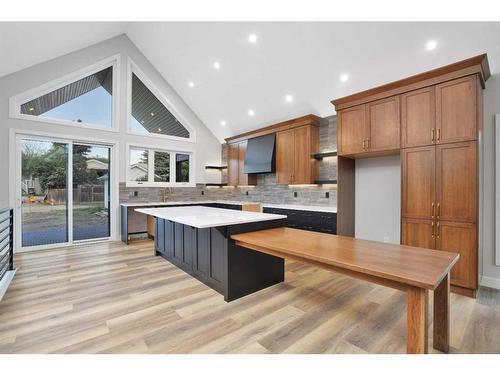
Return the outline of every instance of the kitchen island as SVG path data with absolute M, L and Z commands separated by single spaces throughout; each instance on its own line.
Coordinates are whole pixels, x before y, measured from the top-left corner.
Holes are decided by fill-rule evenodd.
M 284 260 L 281 258 L 236 246 L 231 235 L 284 226 L 286 215 L 270 214 L 200 206 L 184 206 L 182 207 L 139 208 L 134 211 L 155 217 L 156 232 L 155 239 L 155 254 L 162 257 L 217 291 L 222 294 L 227 302 L 284 281 Z

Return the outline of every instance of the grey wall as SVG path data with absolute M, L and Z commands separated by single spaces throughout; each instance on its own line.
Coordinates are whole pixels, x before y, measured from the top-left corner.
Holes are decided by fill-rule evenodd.
M 274 173 L 258 175 L 257 186 L 250 188 L 207 188 L 203 186 L 198 186 L 194 188 L 173 188 L 169 200 L 177 201 L 196 200 L 223 200 L 250 201 L 266 203 L 336 206 L 336 186 L 309 186 L 305 187 L 276 185 Z M 122 202 L 137 201 L 141 202 L 154 201 L 161 201 L 163 197 L 163 189 L 147 188 L 126 188 L 124 184 L 120 184 L 120 198 Z M 336 139 L 337 129 L 335 115 L 322 120 L 320 128 L 320 151 L 334 151 L 336 147 Z M 320 179 L 336 179 L 336 157 L 323 159 L 320 164 Z M 221 150 L 223 166 L 227 164 L 227 152 L 225 143 Z M 222 171 L 222 181 L 227 183 L 227 171 Z M 221 172 L 212 169 L 210 173 L 221 178 Z M 326 198 L 325 192 L 329 192 L 329 198 Z M 137 197 L 133 196 L 135 192 L 139 193 Z M 294 197 L 294 192 L 297 192 L 297 197 Z
M 362 159 L 356 159 L 355 186 L 356 201 L 355 208 L 355 237 L 365 239 L 394 243 L 400 244 L 400 236 L 401 196 L 401 168 L 399 155 L 392 156 Z
M 127 142 L 133 142 L 148 145 L 154 147 L 169 148 L 177 150 L 190 151 L 195 153 L 195 182 L 218 182 L 217 177 L 210 174 L 203 168 L 206 163 L 220 164 L 220 144 L 215 137 L 168 84 L 135 46 L 124 34 L 61 57 L 0 78 L 0 175 L 5 177 L 0 180 L 0 206 L 6 206 L 9 202 L 9 184 L 6 176 L 9 176 L 9 129 L 13 128 L 31 131 L 41 131 L 59 134 L 72 137 L 92 137 L 98 139 L 107 139 L 112 138 L 119 141 L 120 161 L 120 170 L 119 177 L 120 181 L 125 181 L 125 155 Z M 116 54 L 121 54 L 119 134 L 98 130 L 72 127 L 68 125 L 47 124 L 33 121 L 9 118 L 9 98 L 23 92 L 74 72 Z M 137 135 L 127 134 L 126 125 L 127 116 L 126 111 L 127 59 L 128 55 L 132 59 L 164 95 L 169 98 L 175 107 L 196 131 L 196 143 L 159 139 Z

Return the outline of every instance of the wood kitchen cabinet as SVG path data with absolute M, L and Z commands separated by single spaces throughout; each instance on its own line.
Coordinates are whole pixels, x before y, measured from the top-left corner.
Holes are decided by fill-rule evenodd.
M 299 127 L 277 132 L 276 141 L 276 184 L 312 184 L 319 178 L 319 162 L 312 155 L 319 152 L 319 126 L 309 125 Z
M 409 92 L 401 95 L 401 138 L 402 148 L 425 146 L 434 144 L 436 135 L 435 122 L 435 87 L 427 87 L 422 89 Z
M 402 218 L 401 243 L 407 245 L 460 253 L 460 259 L 451 271 L 451 281 L 453 285 L 473 291 L 477 288 L 477 193 L 477 141 L 435 145 L 437 146 L 419 147 L 402 150 Z
M 402 221 L 402 236 L 401 243 L 405 245 L 419 247 L 434 249 L 436 244 L 435 239 L 435 222 L 432 220 L 405 218 Z
M 363 153 L 365 150 L 366 140 L 369 135 L 369 131 L 366 119 L 366 105 L 355 106 L 338 112 L 338 155 L 351 155 Z
M 293 154 L 289 154 L 294 147 L 294 129 L 282 131 L 277 133 L 276 138 L 276 184 L 292 184 L 292 177 L 294 170 L 294 159 Z
M 338 116 L 338 154 L 353 157 L 364 157 L 370 154 L 375 154 L 392 153 L 400 150 L 400 100 L 399 96 L 393 96 L 361 105 L 355 106 L 339 111 Z
M 476 253 L 477 245 L 477 227 L 475 223 L 471 223 L 444 221 L 439 221 L 436 230 L 436 249 L 446 251 L 455 252 L 460 254 L 460 258 L 451 271 L 451 283 L 455 285 L 473 290 L 477 288 L 477 257 Z
M 247 140 L 239 142 L 231 143 L 227 143 L 228 176 L 228 186 L 235 186 L 256 185 L 257 181 L 257 176 L 250 174 L 245 174 L 243 171 L 246 152 L 247 144 Z
M 446 143 L 473 140 L 477 140 L 477 124 L 478 120 L 477 111 L 477 89 L 477 77 L 473 75 L 440 84 L 436 86 L 436 143 Z
M 468 222 L 475 222 L 478 214 L 477 201 L 477 182 L 478 177 L 477 166 L 477 142 L 473 141 L 471 142 L 465 142 L 440 145 L 436 146 L 436 201 L 439 205 L 436 209 L 436 214 L 440 220 Z
M 423 219 L 434 219 L 433 214 L 435 199 L 435 188 L 436 184 L 435 177 L 435 155 L 436 153 L 434 145 L 429 147 L 421 147 L 402 150 L 401 154 L 402 164 L 402 215 L 404 218 Z
M 398 150 L 399 152 L 400 144 L 400 96 L 394 96 L 369 103 L 367 105 L 367 116 L 369 132 L 366 144 L 365 151 L 370 152 Z
M 338 120 L 338 181 L 337 198 L 339 234 L 353 236 L 355 232 L 355 191 L 356 162 L 352 159 L 389 154 L 398 149 L 401 156 L 401 244 L 460 253 L 460 259 L 451 272 L 451 287 L 453 291 L 473 297 L 478 289 L 478 226 L 479 164 L 478 151 L 481 147 L 479 134 L 483 121 L 483 90 L 491 74 L 486 53 L 474 57 L 333 100 Z M 400 138 L 399 146 L 396 140 L 398 117 Z

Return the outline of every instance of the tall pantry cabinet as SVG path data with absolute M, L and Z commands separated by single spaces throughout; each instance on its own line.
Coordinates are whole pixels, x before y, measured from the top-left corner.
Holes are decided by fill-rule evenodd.
M 332 101 L 338 113 L 338 131 L 339 169 L 355 169 L 355 164 L 346 162 L 348 158 L 353 159 L 394 153 L 401 155 L 401 244 L 460 253 L 460 259 L 451 272 L 452 291 L 474 297 L 478 286 L 479 163 L 479 137 L 482 127 L 482 90 L 490 74 L 486 54 L 463 61 L 343 98 Z M 390 121 L 381 121 L 378 127 L 386 139 L 395 139 L 400 135 L 400 147 L 393 141 L 380 152 L 370 149 L 363 137 L 366 132 L 368 121 L 365 108 L 370 108 L 371 104 L 383 102 L 383 97 L 390 103 L 399 103 L 399 108 L 385 109 L 381 118 L 390 118 Z M 353 214 L 341 211 L 340 207 L 354 207 L 354 195 L 345 186 L 354 186 L 354 173 L 345 173 L 347 182 L 342 180 L 339 172 L 338 185 L 338 222 L 346 227 L 354 227 Z M 358 138 L 352 136 L 358 133 L 362 135 Z M 352 232 L 338 234 L 353 235 Z M 395 114 L 399 115 L 396 125 Z

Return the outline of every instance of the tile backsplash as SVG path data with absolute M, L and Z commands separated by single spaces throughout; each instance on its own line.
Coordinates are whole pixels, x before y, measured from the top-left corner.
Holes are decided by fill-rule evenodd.
M 171 189 L 169 201 L 227 200 L 285 204 L 336 206 L 336 186 L 327 185 L 307 186 L 288 186 L 276 185 L 274 173 L 258 175 L 257 186 L 237 188 L 232 187 L 214 188 L 201 184 L 194 187 L 180 187 Z M 164 189 L 148 187 L 126 187 L 124 183 L 120 183 L 120 202 L 137 202 L 162 201 Z M 320 127 L 320 151 L 335 151 L 337 131 L 336 115 L 322 119 Z M 326 158 L 320 162 L 320 179 L 325 180 L 336 179 L 337 173 L 336 157 Z M 225 143 L 222 147 L 222 162 L 225 166 L 227 162 L 227 154 Z M 227 171 L 223 170 L 222 175 L 222 182 L 227 182 Z

